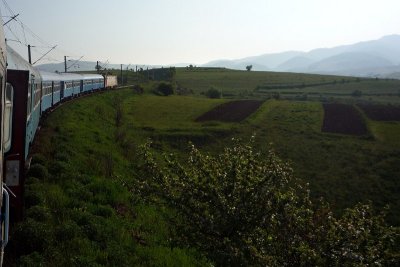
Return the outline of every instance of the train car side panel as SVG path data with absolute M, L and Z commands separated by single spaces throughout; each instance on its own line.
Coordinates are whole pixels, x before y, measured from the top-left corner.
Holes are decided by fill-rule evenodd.
M 16 198 L 11 198 L 11 215 L 12 219 L 18 221 L 22 219 L 23 194 L 24 176 L 25 160 L 27 155 L 26 152 L 26 130 L 27 114 L 29 105 L 28 100 L 28 90 L 32 90 L 29 87 L 29 71 L 11 70 L 7 70 L 7 82 L 12 85 L 14 94 L 13 98 L 14 100 L 12 116 L 12 134 L 10 150 L 5 155 L 5 183 L 9 186 L 16 196 Z

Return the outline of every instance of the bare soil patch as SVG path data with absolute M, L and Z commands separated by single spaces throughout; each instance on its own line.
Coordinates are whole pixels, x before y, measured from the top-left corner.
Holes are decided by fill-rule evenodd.
M 324 104 L 324 119 L 322 129 L 323 132 L 337 133 L 351 135 L 364 135 L 368 133 L 368 131 L 364 121 L 361 115 L 353 105 L 341 104 Z
M 400 121 L 400 106 L 380 105 L 363 104 L 359 104 L 358 107 L 360 107 L 367 116 L 369 118 L 372 120 L 379 121 Z
M 233 101 L 222 104 L 207 112 L 202 115 L 195 120 L 196 122 L 211 121 L 213 120 L 227 122 L 239 122 L 245 119 L 259 108 L 264 101 L 252 100 L 240 100 L 238 101 Z

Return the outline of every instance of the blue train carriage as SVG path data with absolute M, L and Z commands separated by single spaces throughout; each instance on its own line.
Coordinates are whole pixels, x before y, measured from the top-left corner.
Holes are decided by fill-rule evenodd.
M 60 75 L 62 80 L 61 85 L 61 98 L 69 98 L 74 96 L 78 96 L 81 92 L 81 88 L 82 82 L 81 84 L 82 79 L 82 75 L 73 73 L 60 73 L 59 75 Z
M 14 220 L 18 220 L 22 219 L 24 173 L 25 163 L 27 159 L 29 151 L 29 147 L 33 140 L 39 124 L 40 116 L 40 106 L 42 93 L 41 90 L 41 77 L 40 73 L 10 47 L 7 45 L 7 58 L 8 70 L 7 68 L 8 97 L 11 101 L 9 134 L 10 138 L 7 144 L 7 151 L 5 154 L 5 181 L 17 197 L 11 199 L 11 203 L 12 216 Z
M 82 74 L 83 84 L 83 90 L 84 92 L 88 92 L 104 88 L 104 78 L 102 75 L 96 74 Z
M 61 87 L 62 77 L 60 74 L 56 73 L 41 71 L 39 71 L 41 76 L 42 82 L 42 90 L 41 109 L 41 113 L 48 111 L 49 109 L 60 102 L 60 93 Z

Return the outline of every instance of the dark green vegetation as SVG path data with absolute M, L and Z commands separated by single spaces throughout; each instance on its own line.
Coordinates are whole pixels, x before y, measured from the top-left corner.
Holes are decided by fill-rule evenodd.
M 329 90 L 338 99 L 345 98 L 346 103 L 361 100 L 368 90 L 387 90 L 388 94 L 399 90 L 399 82 L 312 75 L 252 72 L 194 68 L 190 69 L 177 69 L 175 79 L 182 91 L 188 92 L 189 96 L 172 95 L 167 98 L 151 94 L 158 84 L 146 83 L 141 86 L 145 94 L 138 94 L 138 90 L 128 89 L 109 92 L 86 98 L 64 105 L 50 115 L 41 131 L 36 153 L 42 155 L 33 160 L 26 193 L 27 219 L 15 229 L 14 243 L 9 246 L 9 257 L 16 258 L 22 266 L 37 266 L 41 263 L 46 266 L 85 265 L 123 266 L 128 265 L 158 266 L 207 265 L 207 260 L 199 252 L 205 250 L 199 245 L 194 245 L 189 249 L 181 243 L 172 242 L 177 235 L 176 228 L 163 215 L 174 214 L 171 207 L 146 203 L 128 190 L 124 182 L 131 184 L 137 174 L 134 162 L 138 161 L 141 150 L 138 145 L 145 143 L 149 137 L 153 140 L 152 147 L 157 159 L 162 153 L 176 152 L 179 158 L 185 159 L 188 152 L 188 140 L 212 155 L 217 155 L 237 137 L 247 140 L 255 133 L 254 146 L 266 156 L 272 146 L 281 159 L 289 161 L 294 171 L 293 175 L 309 183 L 311 200 L 315 203 L 322 196 L 330 203 L 336 220 L 353 225 L 362 213 L 369 214 L 370 208 L 359 206 L 343 215 L 345 208 L 354 207 L 356 203 L 371 200 L 378 211 L 389 203 L 387 223 L 400 225 L 400 186 L 398 181 L 400 172 L 400 122 L 372 121 L 358 108 L 368 131 L 365 135 L 354 136 L 326 133 L 321 132 L 324 115 L 322 102 L 282 100 L 286 95 L 283 90 L 298 90 L 297 85 L 332 82 L 332 85 L 319 85 L 321 90 Z M 232 98 L 255 98 L 265 100 L 257 111 L 241 122 L 223 122 L 217 121 L 195 122 L 196 118 L 217 106 L 228 101 L 227 94 Z M 280 89 L 273 93 L 253 90 L 269 84 L 294 84 L 293 88 Z M 222 89 L 224 99 L 209 99 L 200 95 L 213 86 Z M 379 228 L 382 224 L 381 217 L 372 215 L 366 220 Z M 351 96 L 354 90 L 362 91 L 362 97 Z M 317 90 L 318 86 L 301 88 L 301 90 Z M 400 97 L 381 93 L 392 100 Z M 347 244 L 352 245 L 353 238 L 349 234 Z M 285 247 L 277 247 L 276 252 L 283 251 Z M 268 99 L 270 95 L 280 100 Z M 335 92 L 333 81 L 337 79 Z M 380 228 L 373 233 L 382 233 Z M 349 232 L 342 229 L 344 236 Z M 22 245 L 15 249 L 17 243 Z
M 144 162 L 137 167 L 138 172 L 130 187 L 134 195 L 138 195 L 151 202 L 168 207 L 175 212 L 171 214 L 166 214 L 165 218 L 178 229 L 173 239 L 180 244 L 186 244 L 204 251 L 217 266 L 347 266 L 366 265 L 397 266 L 400 262 L 399 248 L 400 242 L 400 230 L 387 226 L 384 221 L 384 214 L 376 215 L 369 205 L 358 205 L 353 209 L 347 209 L 341 218 L 335 218 L 327 204 L 314 205 L 309 198 L 308 187 L 293 179 L 293 170 L 270 150 L 266 155 L 254 152 L 252 141 L 246 145 L 236 141 L 233 147 L 226 148 L 216 158 L 202 153 L 193 146 L 185 163 L 182 163 L 172 155 L 166 156 L 164 164 L 160 164 L 150 150 L 150 144 L 142 147 Z
M 160 216 L 159 207 L 150 206 L 136 201 L 117 177 L 132 177 L 132 164 L 135 147 L 133 142 L 127 143 L 127 137 L 122 127 L 130 127 L 128 117 L 129 101 L 138 101 L 132 90 L 110 92 L 80 99 L 75 102 L 65 104 L 54 112 L 47 120 L 40 134 L 26 185 L 26 220 L 13 228 L 12 241 L 7 248 L 8 266 L 96 266 L 207 266 L 207 261 L 193 249 L 170 245 L 170 228 Z M 122 115 L 117 115 L 121 107 L 123 111 Z M 204 110 L 208 109 L 210 105 L 205 105 Z
M 221 92 L 217 89 L 213 87 L 214 88 L 211 88 L 205 92 L 205 95 L 210 98 L 220 98 L 221 96 Z
M 369 79 L 340 76 L 304 74 L 291 73 L 269 72 L 254 72 L 240 71 L 225 69 L 201 68 L 196 68 L 192 70 L 177 68 L 175 79 L 180 86 L 190 88 L 196 93 L 206 92 L 212 85 L 220 90 L 225 97 L 254 98 L 262 98 L 274 96 L 279 94 L 280 98 L 299 100 L 315 99 L 325 101 L 336 99 L 349 99 L 352 101 L 367 101 L 388 103 L 400 103 L 400 80 L 389 80 Z M 361 93 L 354 95 L 356 90 Z
M 161 96 L 168 96 L 174 94 L 174 90 L 173 85 L 169 83 L 162 82 L 155 88 L 154 93 Z

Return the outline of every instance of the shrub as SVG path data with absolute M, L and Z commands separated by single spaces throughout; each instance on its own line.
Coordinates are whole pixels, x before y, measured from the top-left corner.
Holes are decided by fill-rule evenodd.
M 37 163 L 38 164 L 33 164 L 30 168 L 28 172 L 28 176 L 34 177 L 45 180 L 46 179 L 50 176 L 49 175 L 48 171 L 46 167 L 42 165 Z
M 352 97 L 361 97 L 362 95 L 362 91 L 358 90 L 355 90 L 351 93 Z
M 165 83 L 163 82 L 159 84 L 155 90 L 155 94 L 159 95 L 166 96 L 174 94 L 174 89 L 171 83 Z
M 134 85 L 133 87 L 133 91 L 138 94 L 143 94 L 144 90 L 144 88 L 140 85 L 136 84 L 138 85 Z
M 26 255 L 31 253 L 35 251 L 39 252 L 43 252 L 47 249 L 49 244 L 50 244 L 52 235 L 47 225 L 41 222 L 38 222 L 32 219 L 28 218 L 28 219 L 21 223 L 17 225 L 15 231 L 13 235 L 13 242 L 18 245 L 18 250 L 22 255 Z
M 274 266 L 326 266 L 395 265 L 400 261 L 399 244 L 399 230 L 388 227 L 385 223 L 383 214 L 376 215 L 369 205 L 359 205 L 348 211 L 340 219 L 335 219 L 328 205 L 321 202 L 316 206 L 310 201 L 308 188 L 293 177 L 293 172 L 290 166 L 277 157 L 272 150 L 266 155 L 254 152 L 251 141 L 248 145 L 236 141 L 234 146 L 226 149 L 219 155 L 215 157 L 203 154 L 193 146 L 186 164 L 181 164 L 174 155 L 165 156 L 165 162 L 160 165 L 152 154 L 149 145 L 143 147 L 143 161 L 136 179 L 136 184 L 131 189 L 147 200 L 166 205 L 177 214 L 171 213 L 165 215 L 179 231 L 176 238 L 183 245 L 188 245 L 202 250 L 219 266 L 246 266 L 251 265 Z
M 32 156 L 31 165 L 38 164 L 43 165 L 41 166 L 45 166 L 47 165 L 47 161 L 49 161 L 41 154 L 37 153 Z
M 40 206 L 33 206 L 26 210 L 27 216 L 29 218 L 31 218 L 37 221 L 41 222 L 45 222 L 51 218 L 51 215 L 49 211 L 46 207 Z
M 40 266 L 44 266 L 44 259 L 43 255 L 42 255 L 37 252 L 30 253 L 32 254 L 22 256 L 18 261 L 18 266 L 25 267 L 31 267 Z
M 205 94 L 207 97 L 215 99 L 215 98 L 219 98 L 221 97 L 221 93 L 218 89 L 214 88 L 210 88 Z

